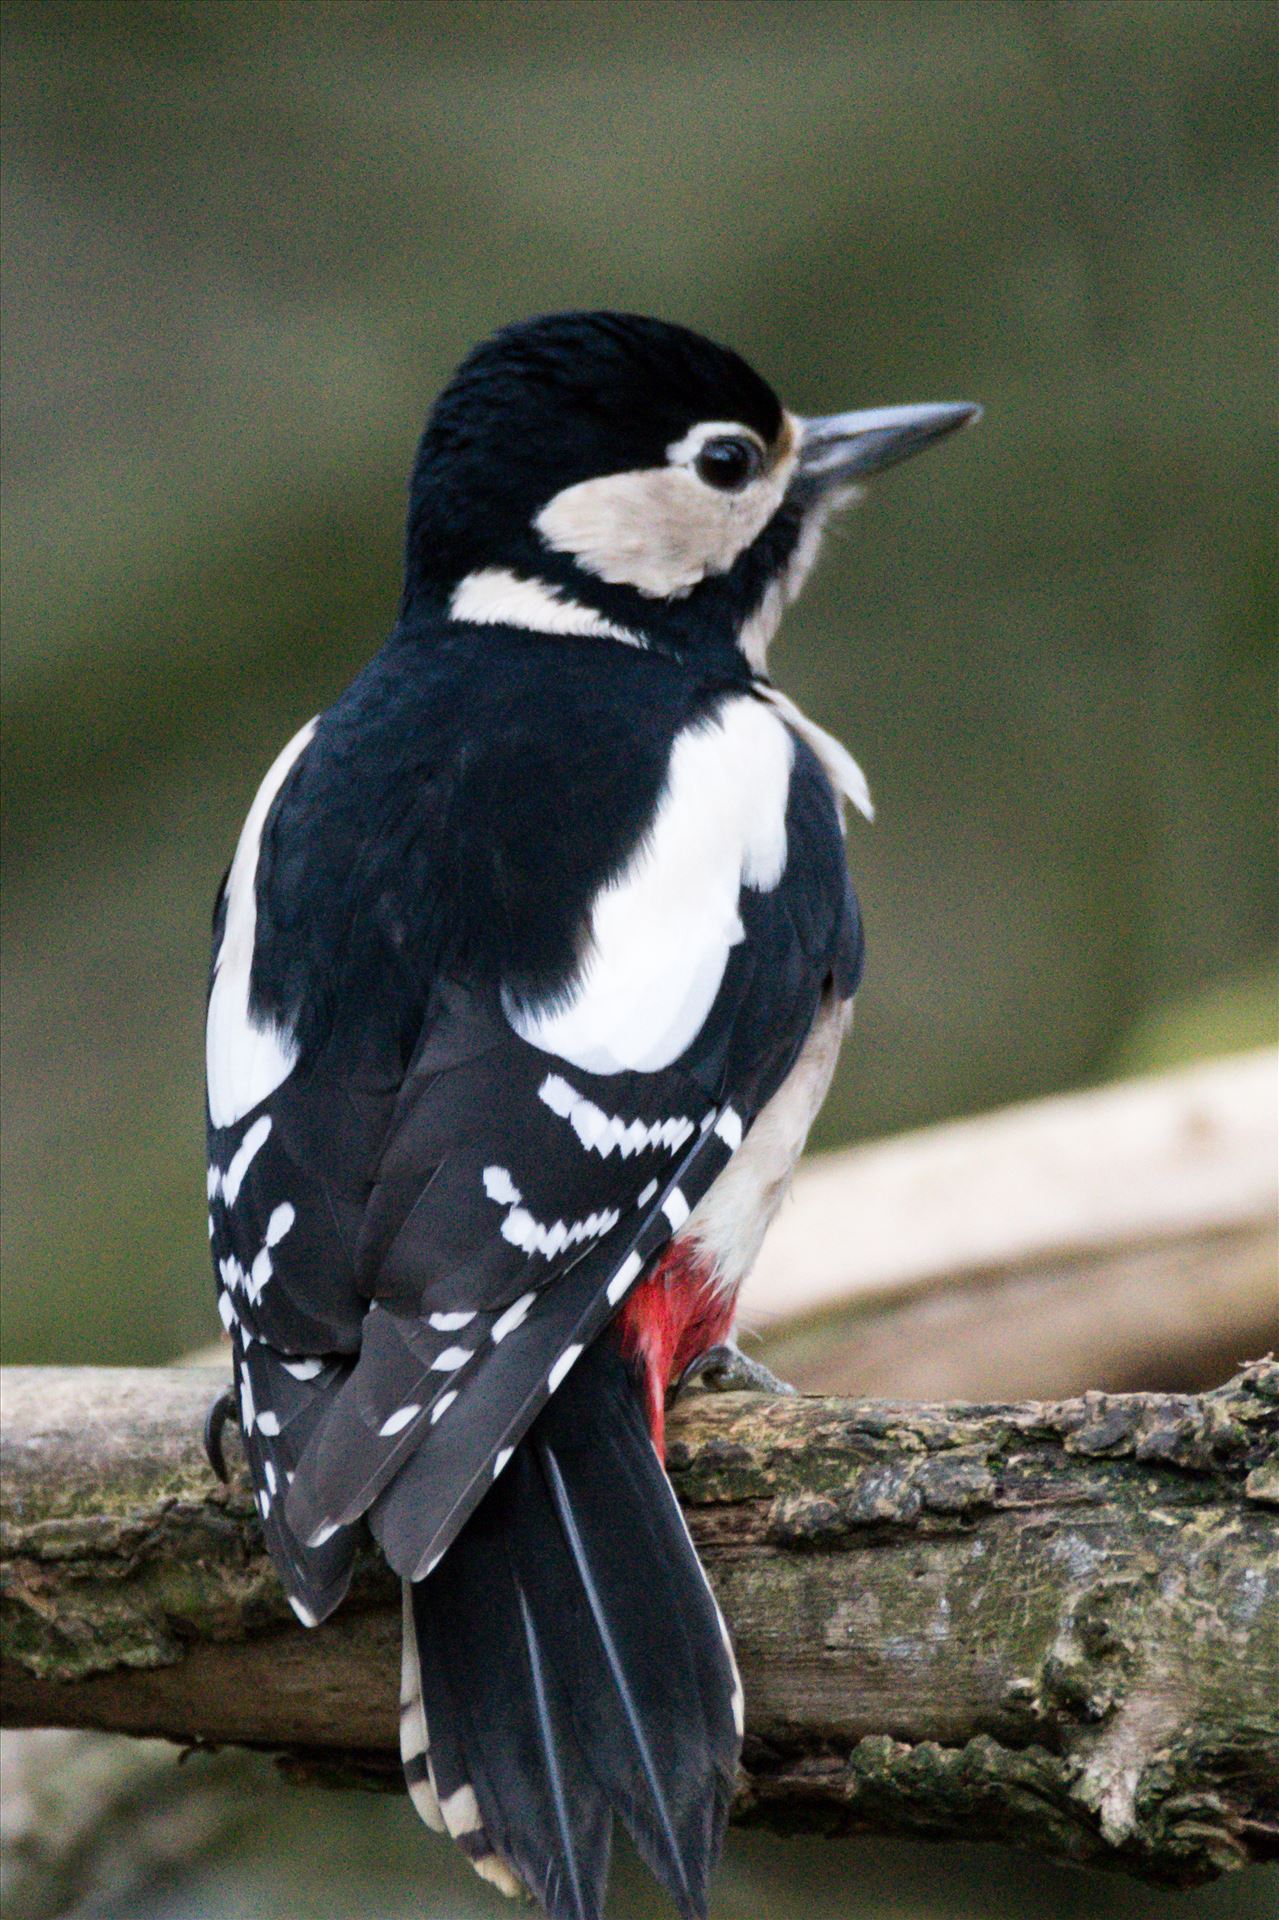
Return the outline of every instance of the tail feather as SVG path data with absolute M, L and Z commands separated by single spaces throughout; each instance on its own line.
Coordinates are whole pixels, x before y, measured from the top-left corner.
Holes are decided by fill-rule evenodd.
M 550 1679 L 546 1671 L 541 1647 L 526 1596 L 516 1584 L 524 1630 L 535 1712 L 543 1751 L 546 1757 L 547 1782 L 554 1810 L 572 1913 L 586 1917 L 590 1911 L 577 1858 L 578 1840 L 569 1806 L 569 1793 L 560 1759 L 556 1722 L 561 1703 L 553 1703 Z M 607 1870 L 607 1842 L 605 1838 L 599 1874 L 601 1895 Z
M 420 1665 L 414 1621 L 411 1582 L 403 1582 L 402 1658 L 400 1709 L 400 1751 L 406 1785 L 415 1810 L 431 1830 L 442 1834 L 447 1831 L 441 1810 L 430 1757 L 430 1744 L 423 1699 Z
M 571 1404 L 549 1410 L 532 1437 L 532 1449 L 565 1546 L 538 1581 L 538 1598 L 548 1621 L 548 1637 L 570 1679 L 575 1723 L 587 1759 L 650 1868 L 686 1916 L 704 1913 L 735 1781 L 740 1739 L 733 1708 L 737 1676 L 713 1599 L 648 1434 L 639 1399 L 619 1357 L 604 1351 L 597 1361 L 590 1405 L 600 1412 L 589 1426 Z
M 552 1490 L 552 1496 L 597 1630 L 608 1673 L 647 1791 L 647 1799 L 660 1834 L 666 1872 L 684 1901 L 691 1897 L 666 1792 L 657 1772 L 644 1723 L 644 1714 L 632 1688 L 609 1621 L 609 1614 L 593 1577 L 590 1560 L 577 1525 L 568 1491 L 553 1450 L 543 1443 L 538 1450 Z M 644 1826 L 644 1797 L 632 1789 L 624 1792 L 624 1803 L 636 1825 Z
M 424 1722 L 430 1723 L 430 1772 L 446 1827 L 477 1868 L 493 1879 L 497 1865 L 534 1894 L 554 1920 L 599 1920 L 607 1872 L 611 1825 L 607 1803 L 579 1755 L 559 1675 L 548 1666 L 531 1609 L 506 1548 L 501 1515 L 491 1510 L 478 1514 L 465 1533 L 463 1551 L 449 1555 L 433 1576 L 412 1588 L 413 1621 L 419 1660 Z
M 614 1346 L 600 1343 L 583 1357 L 435 1572 L 412 1587 L 405 1631 L 413 1633 L 417 1705 L 405 1720 L 407 1754 L 419 1724 L 426 1765 L 417 1765 L 416 1804 L 428 1769 L 447 1824 L 450 1798 L 466 1785 L 477 1825 L 462 1841 L 478 1866 L 477 1848 L 493 1851 L 558 1920 L 600 1920 L 614 1813 L 687 1920 L 704 1916 L 734 1783 L 740 1736 L 735 1704 L 737 1679 L 720 1616 L 649 1438 L 631 1371 Z

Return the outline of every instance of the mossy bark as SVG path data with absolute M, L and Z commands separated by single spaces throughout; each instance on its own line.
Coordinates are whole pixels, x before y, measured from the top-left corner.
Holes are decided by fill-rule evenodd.
M 748 1697 L 748 1734 L 735 1817 L 784 1829 L 867 1830 L 1002 1841 L 1182 1885 L 1279 1850 L 1279 1366 L 1265 1361 L 1207 1396 L 1123 1395 L 1014 1407 L 920 1406 L 733 1395 L 692 1397 L 671 1419 L 670 1471 L 735 1638 Z M 207 1469 L 198 1434 L 220 1377 L 204 1370 L 22 1370 L 4 1375 L 4 1518 L 0 1597 L 5 1723 L 104 1727 L 201 1743 L 237 1742 L 278 1751 L 296 1771 L 372 1782 L 394 1775 L 399 1610 L 391 1578 L 370 1554 L 341 1613 L 316 1634 L 297 1628 L 265 1558 L 244 1473 L 222 1488 Z

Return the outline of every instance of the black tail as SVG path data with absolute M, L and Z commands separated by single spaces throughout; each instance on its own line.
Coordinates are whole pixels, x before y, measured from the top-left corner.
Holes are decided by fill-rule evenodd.
M 727 1634 L 647 1432 L 629 1368 L 607 1337 L 582 1356 L 434 1574 L 412 1587 L 406 1618 L 406 1773 L 425 1818 L 438 1800 L 443 1822 L 483 1873 L 501 1883 L 503 1862 L 557 1920 L 600 1920 L 614 1813 L 622 1818 L 644 1858 L 687 1920 L 704 1915 L 734 1784 L 741 1733 L 741 1695 Z M 416 1672 L 421 1704 L 411 1699 Z

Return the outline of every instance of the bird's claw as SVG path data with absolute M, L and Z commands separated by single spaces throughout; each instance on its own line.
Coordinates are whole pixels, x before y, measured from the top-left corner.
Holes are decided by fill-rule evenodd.
M 217 1478 L 224 1484 L 229 1483 L 229 1474 L 223 1450 L 223 1433 L 227 1421 L 235 1411 L 236 1402 L 233 1388 L 228 1385 L 215 1397 L 207 1412 L 203 1429 L 203 1444 L 211 1468 Z
M 719 1392 L 750 1391 L 779 1396 L 795 1395 L 796 1388 L 782 1380 L 763 1364 L 745 1355 L 733 1344 L 721 1344 L 712 1347 L 696 1357 L 682 1372 L 670 1390 L 668 1400 L 671 1405 L 697 1380 L 706 1391 Z

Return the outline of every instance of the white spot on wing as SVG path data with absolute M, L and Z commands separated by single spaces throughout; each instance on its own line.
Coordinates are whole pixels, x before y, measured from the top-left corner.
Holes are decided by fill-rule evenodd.
M 430 1417 L 432 1425 L 438 1421 L 458 1397 L 456 1390 L 451 1390 L 442 1395 L 433 1406 Z
M 509 1445 L 498 1450 L 494 1458 L 492 1472 L 494 1480 L 500 1475 L 513 1456 L 514 1448 Z
M 278 1437 L 280 1430 L 278 1417 L 273 1411 L 263 1410 L 257 1414 L 257 1423 L 258 1429 L 263 1436 L 270 1438 Z
M 321 1359 L 312 1357 L 298 1360 L 283 1360 L 281 1364 L 286 1372 L 299 1381 L 304 1382 L 314 1379 L 322 1372 L 324 1363 Z
M 524 1294 L 502 1313 L 491 1328 L 491 1337 L 494 1343 L 499 1343 L 511 1332 L 522 1324 L 536 1299 L 536 1293 L 531 1291 Z
M 434 1312 L 429 1315 L 429 1325 L 434 1329 L 441 1332 L 449 1332 L 461 1330 L 475 1318 L 475 1310 L 451 1312 Z
M 269 1217 L 265 1238 L 267 1247 L 272 1247 L 279 1243 L 290 1230 L 296 1219 L 295 1208 L 288 1202 L 276 1206 Z
M 421 1403 L 408 1403 L 395 1410 L 378 1428 L 379 1437 L 391 1437 L 400 1432 L 412 1421 L 421 1410 Z
M 547 1379 L 548 1390 L 552 1393 L 556 1391 L 583 1351 L 582 1344 L 574 1344 L 567 1347 L 555 1362 L 549 1372 Z
M 515 1187 L 507 1170 L 501 1167 L 492 1166 L 485 1169 L 482 1176 L 484 1190 L 488 1198 L 500 1205 L 514 1206 L 518 1204 L 521 1198 L 519 1190 Z
M 730 1152 L 735 1152 L 741 1144 L 743 1131 L 740 1117 L 731 1106 L 726 1106 L 715 1124 L 715 1134 L 729 1148 Z
M 273 1269 L 269 1251 L 264 1247 L 254 1259 L 250 1272 L 244 1282 L 244 1290 L 251 1304 L 256 1304 L 264 1288 L 272 1275 Z
M 269 1116 L 263 1115 L 258 1118 L 248 1130 L 224 1173 L 211 1165 L 208 1177 L 208 1198 L 213 1201 L 220 1194 L 228 1208 L 234 1206 L 244 1178 L 253 1159 L 271 1133 L 272 1122 Z
M 315 1550 L 323 1546 L 341 1530 L 341 1522 L 331 1522 L 322 1525 L 309 1537 L 305 1543 L 308 1549 Z
M 748 695 L 727 700 L 714 721 L 684 730 L 674 742 L 663 795 L 649 829 L 624 872 L 599 891 L 592 905 L 587 956 L 568 996 L 544 1008 L 525 1009 L 504 992 L 506 1017 L 524 1040 L 588 1072 L 657 1071 L 678 1058 L 700 1030 L 720 987 L 731 949 L 743 936 L 738 904 L 743 885 L 766 891 L 776 885 L 785 867 L 787 802 L 794 741 L 771 708 Z
M 289 1604 L 300 1622 L 307 1628 L 314 1628 L 319 1624 L 317 1618 L 305 1604 L 295 1597 L 289 1595 Z
M 678 1231 L 689 1217 L 690 1207 L 680 1187 L 673 1187 L 662 1203 L 662 1211 L 666 1216 L 673 1230 Z
M 640 1273 L 643 1263 L 641 1256 L 633 1251 L 621 1265 L 609 1283 L 607 1289 L 607 1298 L 610 1305 L 616 1305 L 629 1289 Z
M 539 1089 L 539 1098 L 559 1117 L 568 1119 L 580 1097 L 572 1086 L 560 1076 L 552 1074 L 547 1076 Z
M 432 1371 L 453 1372 L 473 1356 L 473 1350 L 458 1346 L 444 1348 L 432 1363 Z

